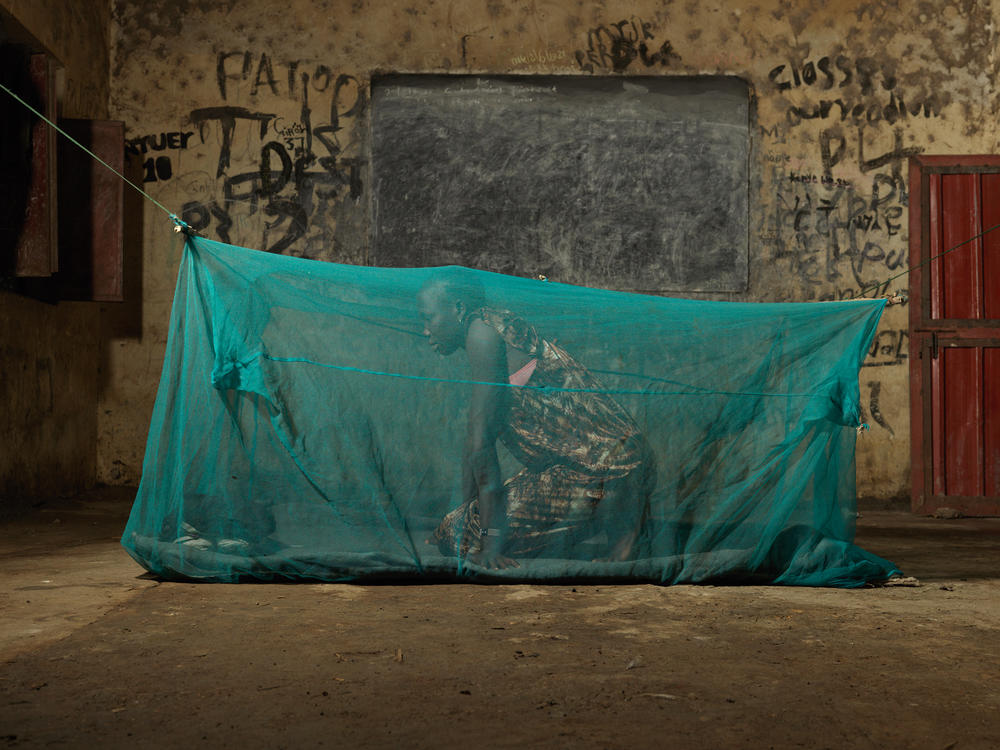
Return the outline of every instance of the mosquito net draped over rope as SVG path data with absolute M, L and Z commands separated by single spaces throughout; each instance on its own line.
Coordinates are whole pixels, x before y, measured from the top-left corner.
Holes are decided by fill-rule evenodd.
M 147 444 L 142 480 L 122 542 L 135 559 L 158 576 L 216 581 L 302 579 L 430 579 L 550 581 L 759 582 L 854 587 L 895 575 L 894 565 L 854 546 L 856 428 L 859 424 L 858 371 L 883 309 L 880 300 L 801 304 L 750 304 L 690 301 L 578 287 L 457 268 L 393 269 L 336 265 L 253 251 L 198 238 L 187 239 L 175 295 L 165 360 Z

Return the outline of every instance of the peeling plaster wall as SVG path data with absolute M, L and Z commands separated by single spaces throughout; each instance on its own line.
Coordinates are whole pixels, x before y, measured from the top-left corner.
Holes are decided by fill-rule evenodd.
M 289 0 L 283 3 L 116 0 L 113 13 L 112 113 L 126 122 L 133 157 L 143 164 L 147 190 L 210 237 L 257 248 L 328 260 L 366 262 L 369 214 L 368 98 L 371 75 L 380 72 L 517 74 L 674 75 L 736 75 L 748 80 L 754 92 L 750 197 L 750 289 L 741 299 L 761 301 L 829 300 L 849 296 L 907 267 L 907 157 L 916 153 L 995 153 L 997 100 L 990 83 L 997 75 L 995 13 L 988 2 L 884 2 L 760 0 L 609 3 L 555 0 L 447 0 L 422 2 Z M 99 415 L 99 476 L 106 481 L 136 481 L 159 371 L 181 242 L 163 215 L 147 208 L 143 244 L 142 336 L 114 342 Z M 872 430 L 858 442 L 859 494 L 879 499 L 907 493 L 909 464 L 907 308 L 888 308 L 861 377 L 863 407 Z M 890 289 L 906 290 L 904 275 Z
M 99 308 L 93 303 L 61 303 L 53 306 L 0 290 L 0 497 L 7 506 L 22 503 L 25 497 L 75 492 L 93 485 L 96 475 L 96 409 L 102 353 Z M 106 118 L 109 93 L 110 2 L 101 0 L 0 0 L 0 4 L 65 66 L 65 91 L 62 100 L 62 115 L 77 118 Z M 2 111 L 18 105 L 2 94 Z

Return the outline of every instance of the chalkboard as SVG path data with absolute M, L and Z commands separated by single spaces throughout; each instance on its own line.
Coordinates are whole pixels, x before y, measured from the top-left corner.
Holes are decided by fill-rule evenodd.
M 373 82 L 372 128 L 373 210 L 372 262 L 385 266 L 461 265 L 522 276 L 544 275 L 554 281 L 624 290 L 659 291 L 744 291 L 747 285 L 748 213 L 749 90 L 738 78 L 506 77 L 415 75 L 382 77 Z

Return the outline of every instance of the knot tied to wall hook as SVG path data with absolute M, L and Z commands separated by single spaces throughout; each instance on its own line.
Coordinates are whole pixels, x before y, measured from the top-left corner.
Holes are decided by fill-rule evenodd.
M 179 218 L 176 214 L 170 213 L 169 217 L 175 224 L 173 231 L 176 233 L 182 233 L 192 236 L 199 236 L 197 232 L 186 222 Z

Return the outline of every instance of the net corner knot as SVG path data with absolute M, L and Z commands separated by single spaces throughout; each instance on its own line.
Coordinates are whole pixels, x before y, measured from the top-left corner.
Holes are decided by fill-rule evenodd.
M 186 222 L 175 214 L 171 213 L 169 216 L 170 220 L 174 222 L 174 226 L 173 231 L 176 233 L 183 233 L 192 236 L 198 236 L 197 232 Z

